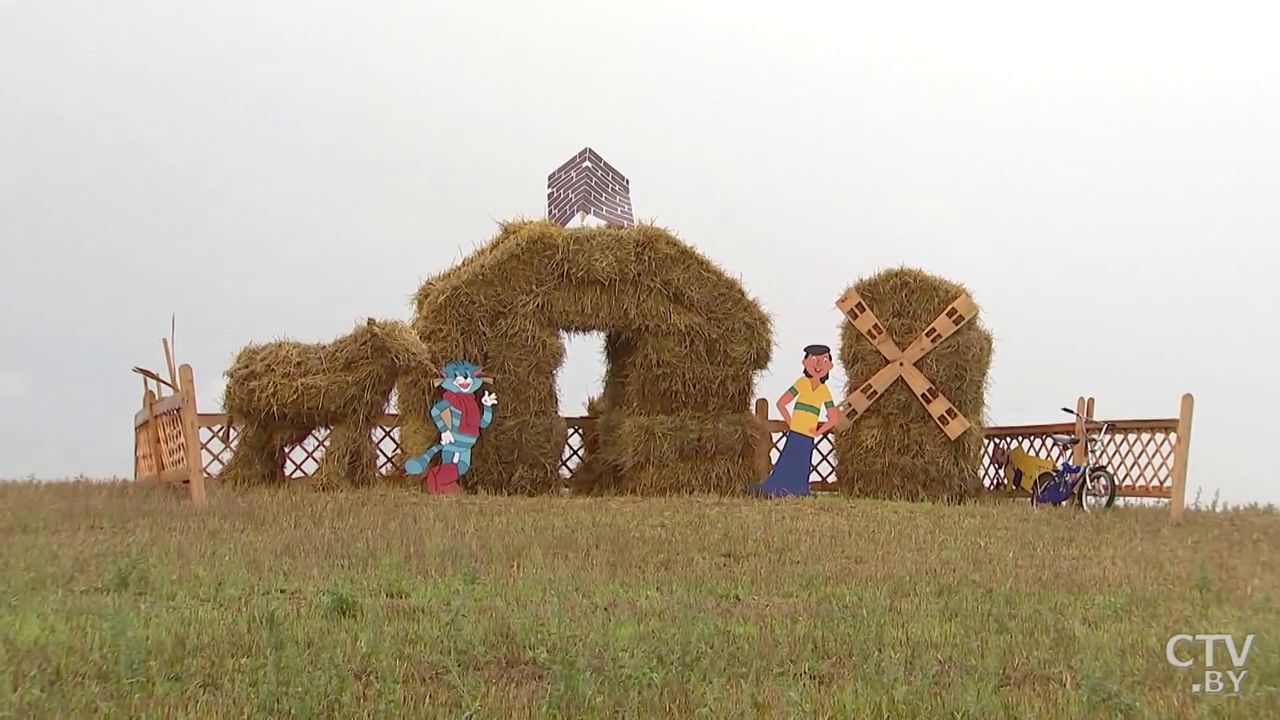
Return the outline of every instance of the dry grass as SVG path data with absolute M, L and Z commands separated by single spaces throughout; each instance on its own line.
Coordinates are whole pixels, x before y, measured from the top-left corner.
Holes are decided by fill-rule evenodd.
M 1163 509 L 1125 508 L 1095 516 L 1016 505 L 929 505 L 823 498 L 773 502 L 698 499 L 427 497 L 384 489 L 332 495 L 267 489 L 216 493 L 203 514 L 170 493 L 118 485 L 0 483 L 0 673 L 10 684 L 0 701 L 0 717 L 151 717 L 984 718 L 1259 718 L 1280 716 L 1280 576 L 1274 565 L 1280 518 L 1260 511 L 1192 512 L 1184 526 L 1170 527 Z M 1258 632 L 1241 697 L 1193 696 L 1191 674 L 1165 665 L 1164 642 L 1179 632 Z

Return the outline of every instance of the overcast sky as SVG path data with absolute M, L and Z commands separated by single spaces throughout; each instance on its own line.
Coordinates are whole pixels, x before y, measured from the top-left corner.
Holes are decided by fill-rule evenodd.
M 204 410 L 216 407 L 223 373 L 239 346 L 284 335 L 306 340 L 331 339 L 364 315 L 409 318 L 408 298 L 420 282 L 492 236 L 498 219 L 544 214 L 545 175 L 587 144 L 630 177 L 637 216 L 669 227 L 745 281 L 775 318 L 777 351 L 759 392 L 773 398 L 797 375 L 799 348 L 816 341 L 836 345 L 841 317 L 831 303 L 849 282 L 888 266 L 911 264 L 969 285 L 997 342 L 989 413 L 997 424 L 1062 421 L 1058 408 L 1090 393 L 1108 417 L 1173 417 L 1183 391 L 1197 395 L 1190 484 L 1233 501 L 1280 501 L 1271 461 L 1280 395 L 1269 303 L 1278 298 L 1271 259 L 1280 224 L 1280 50 L 1277 11 L 1263 3 L 1075 2 L 1054 7 L 1025 2 L 907 3 L 473 0 L 467 3 L 232 0 L 0 0 L 0 477 L 131 474 L 131 421 L 142 392 L 130 366 L 163 367 L 158 341 L 176 312 L 178 360 L 193 364 Z M 601 374 L 596 342 L 574 342 L 561 377 L 565 413 L 576 415 Z

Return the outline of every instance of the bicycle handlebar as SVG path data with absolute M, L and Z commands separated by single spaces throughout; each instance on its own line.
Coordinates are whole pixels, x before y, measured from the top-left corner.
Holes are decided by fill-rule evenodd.
M 1108 424 L 1107 421 L 1099 421 L 1093 418 L 1081 414 L 1076 411 L 1066 407 L 1060 408 L 1064 412 L 1080 418 L 1090 423 L 1095 423 Z
M 1070 408 L 1064 407 L 1060 408 L 1064 412 L 1080 418 L 1089 423 L 1097 423 L 1101 426 L 1098 434 L 1100 435 L 1104 433 L 1110 428 L 1112 423 L 1105 421 L 1099 421 L 1093 418 L 1087 417 Z

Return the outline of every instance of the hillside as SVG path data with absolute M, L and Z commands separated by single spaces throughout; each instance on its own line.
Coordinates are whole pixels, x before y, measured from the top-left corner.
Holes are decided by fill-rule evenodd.
M 0 675 L 12 683 L 0 701 L 0 717 L 411 717 L 1195 718 L 1280 717 L 1280 575 L 1275 565 L 1280 516 L 1259 510 L 1189 513 L 1186 524 L 1170 528 L 1164 508 L 1121 508 L 1097 516 L 1018 505 L 931 506 L 821 499 L 803 501 L 433 498 L 391 490 L 327 496 L 307 491 L 216 494 L 203 514 L 175 495 L 121 485 L 0 483 Z M 1175 633 L 1256 633 L 1240 697 L 1192 695 L 1195 671 L 1171 668 L 1164 643 Z

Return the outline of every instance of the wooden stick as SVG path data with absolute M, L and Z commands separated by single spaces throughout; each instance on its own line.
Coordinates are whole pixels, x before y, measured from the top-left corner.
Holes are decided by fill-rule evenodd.
M 157 387 L 163 385 L 176 391 L 176 386 L 174 386 L 154 372 L 140 367 L 134 367 L 132 371 L 157 383 Z
M 1194 399 L 1191 393 L 1182 395 L 1177 428 L 1173 459 L 1170 505 L 1171 522 L 1181 522 L 1185 512 L 1187 475 L 1194 405 Z
M 169 380 L 171 387 L 177 389 L 179 385 L 177 373 L 175 371 L 175 366 L 173 357 L 168 339 L 162 338 L 162 345 L 165 357 Z

